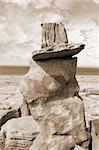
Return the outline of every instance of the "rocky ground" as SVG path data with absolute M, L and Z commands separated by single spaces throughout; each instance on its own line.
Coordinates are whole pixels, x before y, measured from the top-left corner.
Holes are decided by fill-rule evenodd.
M 20 107 L 23 102 L 23 98 L 20 92 L 20 85 L 23 79 L 23 76 L 12 76 L 8 75 L 10 76 L 0 76 L 0 125 L 1 129 L 0 134 L 0 150 L 3 150 L 4 142 L 6 146 L 6 150 L 16 149 L 17 150 L 22 149 L 24 150 L 29 149 L 29 148 L 32 144 L 33 140 L 35 139 L 38 134 L 39 130 L 39 126 L 34 120 L 33 121 L 31 115 L 28 119 L 28 117 L 23 117 L 17 120 L 16 117 L 20 117 L 21 115 Z M 89 125 L 88 123 L 90 120 L 99 119 L 99 77 L 97 76 L 82 76 L 81 75 L 77 76 L 77 78 L 78 81 L 80 86 L 80 92 L 79 94 L 82 98 L 84 102 L 86 118 L 87 122 L 87 127 L 89 127 Z M 78 146 L 74 149 L 80 150 L 79 146 Z M 34 126 L 33 129 L 30 125 L 31 123 L 31 126 L 33 122 Z M 98 150 L 99 147 L 98 147 L 94 150 Z M 96 127 L 96 125 L 93 121 L 93 123 Z M 98 139 L 93 135 L 95 137 L 96 141 Z M 17 140 L 17 144 L 15 146 L 15 144 Z M 27 128 L 28 130 L 28 131 L 26 130 Z M 5 142 L 4 140 L 5 138 Z
M 99 116 L 99 109 L 98 111 L 99 105 L 99 76 L 88 76 L 90 75 L 86 76 L 78 75 L 77 78 L 78 82 L 80 86 L 80 95 L 84 100 L 87 116 L 90 120 L 90 116 L 92 118 Z M 14 99 L 13 103 L 17 103 L 16 100 L 21 99 L 22 99 L 22 95 L 20 93 L 20 84 L 23 78 L 23 76 L 16 75 L 12 76 L 8 75 L 9 76 L 0 76 L 0 102 L 1 104 L 7 101 L 8 101 L 9 98 L 11 103 L 11 99 Z M 86 100 L 85 98 L 86 96 Z M 2 109 L 1 107 L 0 109 Z

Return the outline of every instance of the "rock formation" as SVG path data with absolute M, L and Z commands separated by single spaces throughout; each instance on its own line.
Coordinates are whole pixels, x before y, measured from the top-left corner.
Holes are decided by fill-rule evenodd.
M 84 48 L 84 44 L 68 44 L 68 40 L 66 30 L 62 23 L 45 23 L 40 26 L 42 26 L 42 47 L 40 51 L 33 52 L 32 58 L 33 58 L 29 72 L 24 76 L 24 78 L 21 90 L 22 96 L 19 91 L 16 96 L 11 90 L 10 96 L 6 95 L 1 95 L 0 108 L 0 128 L 1 126 L 0 135 L 0 150 L 98 150 L 99 148 L 99 132 L 98 134 L 99 121 L 98 119 L 94 120 L 95 117 L 90 112 L 88 117 L 88 105 L 86 101 L 94 99 L 98 100 L 99 95 L 98 90 L 93 91 L 92 89 L 84 90 L 84 96 L 83 93 L 81 98 L 79 95 L 79 86 L 75 74 L 76 76 L 77 57 L 72 57 L 78 53 Z M 93 112 L 97 114 L 97 110 Z M 85 108 L 83 107 L 85 103 Z
M 24 99 L 24 104 L 22 110 L 28 109 L 29 114 L 31 114 L 34 119 L 39 123 L 40 127 L 40 132 L 30 149 L 31 150 L 70 150 L 74 148 L 77 143 L 81 147 L 84 142 L 88 140 L 88 134 L 86 131 L 86 127 L 84 115 L 84 108 L 83 103 L 78 93 L 79 91 L 79 86 L 77 82 L 75 77 L 76 73 L 77 58 L 72 56 L 78 53 L 84 48 L 84 44 L 68 44 L 67 34 L 65 29 L 62 23 L 57 24 L 53 23 L 46 23 L 42 25 L 42 49 L 39 51 L 33 53 L 33 60 L 31 64 L 30 70 L 24 78 L 23 88 L 21 92 L 22 92 Z M 87 148 L 88 144 L 85 148 Z M 26 113 L 27 115 L 27 110 Z
M 26 116 L 26 117 L 15 118 L 8 121 L 2 126 L 0 135 L 1 143 L 0 141 L 0 146 L 2 146 L 0 150 L 28 150 L 32 144 L 34 139 L 36 138 L 39 132 L 39 127 L 37 122 L 33 120 L 34 119 L 30 116 Z
M 54 45 L 53 44 L 53 43 L 57 45 L 58 44 L 64 43 L 68 43 L 68 40 L 66 30 L 64 27 L 64 26 L 61 22 L 59 23 L 43 23 L 41 24 L 42 28 L 42 46 L 40 47 L 44 48 L 50 46 Z

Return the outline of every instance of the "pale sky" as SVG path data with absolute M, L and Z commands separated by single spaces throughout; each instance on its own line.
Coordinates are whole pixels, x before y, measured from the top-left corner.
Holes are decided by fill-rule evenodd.
M 76 56 L 78 56 L 78 66 L 86 66 L 99 67 L 99 0 L 0 0 L 0 64 L 20 64 L 21 61 L 23 65 L 24 64 L 28 64 L 28 63 L 31 58 L 31 54 L 33 50 L 37 50 L 40 49 L 41 43 L 41 28 L 40 26 L 41 22 L 55 22 L 61 21 L 64 23 L 67 30 L 68 38 L 69 38 L 69 42 L 73 42 L 77 43 L 81 42 L 85 44 L 85 50 L 84 50 Z

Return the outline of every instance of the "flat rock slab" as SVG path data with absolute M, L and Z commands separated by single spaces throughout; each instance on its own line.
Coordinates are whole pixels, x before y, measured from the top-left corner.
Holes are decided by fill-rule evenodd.
M 83 50 L 85 45 L 83 44 L 73 44 L 61 43 L 61 44 L 49 46 L 40 50 L 41 51 L 37 51 L 33 52 L 32 58 L 35 60 L 41 60 L 54 58 L 58 58 L 71 57 L 77 54 L 82 50 Z
M 4 144 L 5 142 L 4 148 L 7 150 L 28 150 L 32 144 L 34 139 L 36 138 L 39 132 L 39 128 L 38 123 L 34 120 L 33 120 L 32 116 L 29 116 L 25 117 L 21 117 L 16 119 L 12 119 L 8 121 L 2 126 L 1 131 L 3 135 L 5 132 L 5 140 Z

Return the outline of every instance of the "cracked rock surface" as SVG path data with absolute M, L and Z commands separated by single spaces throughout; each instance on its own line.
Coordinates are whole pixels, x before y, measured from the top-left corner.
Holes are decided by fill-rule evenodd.
M 33 141 L 37 136 L 39 132 L 39 127 L 38 123 L 35 120 L 34 121 L 32 116 L 25 116 L 27 117 L 23 117 L 12 119 L 8 121 L 2 126 L 1 130 L 2 136 L 5 135 L 4 139 L 3 142 L 4 140 L 4 145 L 3 145 L 5 150 L 28 150 L 31 145 L 32 145 Z
M 24 78 L 24 82 L 23 83 L 21 92 L 22 92 L 24 98 L 24 102 L 28 105 L 27 106 L 29 112 L 35 120 L 39 123 L 40 127 L 40 132 L 38 136 L 33 143 L 33 144 L 30 149 L 31 150 L 64 150 L 62 149 L 70 150 L 75 147 L 76 144 L 81 145 L 83 145 L 83 142 L 87 141 L 89 137 L 87 132 L 86 129 L 86 125 L 84 115 L 84 108 L 82 100 L 78 98 L 79 86 L 77 82 L 75 77 L 76 71 L 76 63 L 77 59 L 75 58 L 70 58 L 66 59 L 55 59 L 40 61 L 33 61 L 31 65 L 31 67 L 29 71 Z

